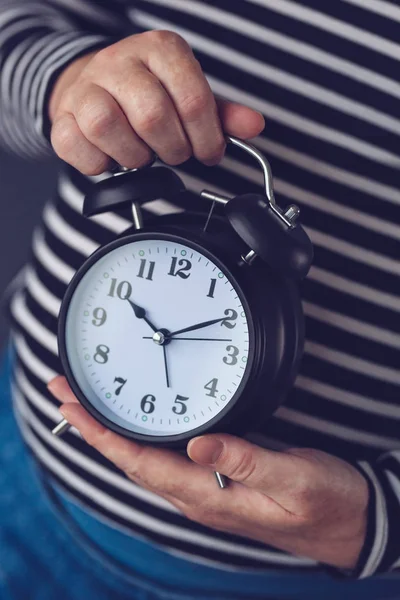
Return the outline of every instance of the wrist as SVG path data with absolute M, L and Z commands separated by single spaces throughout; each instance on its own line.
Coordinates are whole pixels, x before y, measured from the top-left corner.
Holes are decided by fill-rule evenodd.
M 75 60 L 66 67 L 58 77 L 52 89 L 48 106 L 48 114 L 50 120 L 52 123 L 61 99 L 66 89 L 70 87 L 93 57 L 99 50 L 96 50 L 82 56 Z

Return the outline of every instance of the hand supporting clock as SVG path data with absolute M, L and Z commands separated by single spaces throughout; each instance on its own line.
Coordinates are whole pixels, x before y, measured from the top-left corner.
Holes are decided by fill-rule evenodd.
M 225 434 L 206 435 L 192 440 L 187 448 L 191 461 L 175 452 L 148 446 L 144 447 L 108 430 L 85 411 L 73 394 L 64 377 L 60 376 L 52 380 L 48 389 L 62 402 L 61 413 L 70 424 L 78 429 L 85 440 L 123 471 L 132 481 L 168 500 L 190 519 L 215 529 L 250 538 L 275 547 L 284 551 L 340 568 L 352 569 L 356 566 L 366 536 L 368 497 L 368 484 L 359 471 L 349 463 L 321 451 L 308 448 L 292 448 L 282 452 L 266 450 L 241 439 Z M 231 485 L 221 494 L 209 476 L 211 470 L 218 471 L 231 479 Z
M 155 333 L 161 331 L 149 320 L 147 316 L 146 311 L 143 307 L 141 307 L 128 298 L 128 301 L 134 312 L 136 317 L 145 321 Z M 167 387 L 170 388 L 170 383 L 167 360 L 166 349 L 165 345 L 163 345 L 163 354 L 164 360 L 165 372 Z

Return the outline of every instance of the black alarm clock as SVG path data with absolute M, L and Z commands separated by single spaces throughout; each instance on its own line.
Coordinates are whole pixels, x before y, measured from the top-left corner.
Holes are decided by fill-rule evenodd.
M 84 215 L 89 216 L 128 205 L 132 206 L 133 226 L 113 241 L 94 252 L 85 262 L 71 280 L 61 306 L 58 333 L 59 353 L 65 375 L 75 395 L 89 413 L 109 429 L 140 442 L 183 450 L 191 438 L 205 433 L 222 432 L 243 435 L 269 417 L 283 401 L 295 378 L 303 350 L 304 320 L 296 282 L 306 276 L 312 261 L 313 251 L 311 243 L 298 221 L 299 211 L 294 205 L 283 211 L 276 205 L 269 162 L 254 147 L 230 136 L 227 140 L 243 149 L 258 160 L 264 172 L 265 194 L 246 194 L 231 199 L 203 190 L 204 210 L 194 212 L 188 203 L 186 212 L 161 216 L 143 217 L 142 204 L 158 198 L 172 199 L 186 189 L 183 183 L 172 169 L 154 166 L 118 173 L 96 184 L 84 201 Z M 59 434 L 69 425 L 63 421 L 53 432 Z

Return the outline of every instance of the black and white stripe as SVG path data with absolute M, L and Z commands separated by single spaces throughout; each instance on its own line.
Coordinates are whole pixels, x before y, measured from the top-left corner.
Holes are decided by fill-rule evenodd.
M 0 137 L 5 146 L 22 156 L 36 158 L 49 152 L 47 101 L 52 84 L 62 68 L 77 56 L 135 32 L 155 28 L 176 30 L 191 44 L 215 93 L 250 106 L 266 115 L 267 128 L 254 142 L 271 160 L 279 202 L 300 204 L 305 226 L 315 245 L 315 263 L 301 288 L 307 328 L 307 339 L 301 371 L 291 394 L 263 431 L 252 432 L 248 437 L 267 447 L 282 448 L 296 445 L 320 448 L 356 465 L 368 479 L 371 497 L 367 539 L 355 576 L 360 578 L 400 568 L 400 375 L 399 364 L 400 336 L 400 46 L 398 39 L 400 12 L 397 3 L 384 0 L 348 0 L 324 4 L 314 0 L 215 0 L 211 3 L 195 0 L 107 1 L 53 0 L 49 2 L 0 1 L 0 44 L 2 48 L 0 79 Z M 323 565 L 189 522 L 168 503 L 133 484 L 84 444 L 75 430 L 60 441 L 48 433 L 59 418 L 56 400 L 47 393 L 46 384 L 60 369 L 56 336 L 57 317 L 62 296 L 76 269 L 92 251 L 129 227 L 125 214 L 107 213 L 86 221 L 82 216 L 83 196 L 97 178 L 86 178 L 67 167 L 60 177 L 56 197 L 45 206 L 42 224 L 33 235 L 33 259 L 21 274 L 10 301 L 17 357 L 14 378 L 14 394 L 19 422 L 27 442 L 49 474 L 86 505 L 115 525 L 169 548 L 187 558 L 226 569 L 324 569 Z M 207 187 L 228 195 L 261 190 L 262 176 L 253 163 L 232 150 L 217 170 L 190 161 L 177 171 L 193 194 Z M 154 215 L 179 209 L 161 199 L 145 207 Z

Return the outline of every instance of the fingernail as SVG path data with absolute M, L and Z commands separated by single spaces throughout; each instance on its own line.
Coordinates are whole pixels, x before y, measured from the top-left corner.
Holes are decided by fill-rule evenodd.
M 224 445 L 222 441 L 218 439 L 206 436 L 201 436 L 190 441 L 188 447 L 188 453 L 190 458 L 196 462 L 210 465 L 215 464 L 218 460 L 224 448 Z

